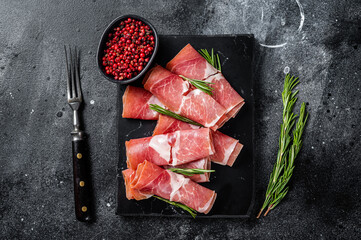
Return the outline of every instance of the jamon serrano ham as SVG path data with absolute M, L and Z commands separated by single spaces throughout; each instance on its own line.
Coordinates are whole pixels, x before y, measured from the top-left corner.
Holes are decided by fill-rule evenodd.
M 224 165 L 232 166 L 239 154 L 243 147 L 243 145 L 237 140 L 222 133 L 218 131 L 214 131 L 216 132 L 212 132 L 212 135 L 215 153 L 210 156 L 211 161 L 219 164 Z M 162 134 L 173 132 L 179 130 L 184 130 L 198 128 L 198 127 L 178 120 L 164 115 L 160 114 L 157 124 L 153 133 L 153 135 Z
M 212 86 L 214 88 L 212 97 L 221 105 L 225 108 L 228 117 L 235 117 L 244 103 L 244 99 L 232 88 L 228 81 L 224 78 L 223 74 L 218 71 L 189 44 L 188 44 L 167 64 L 166 68 L 172 72 L 178 75 L 183 75 L 190 78 L 201 80 L 214 83 Z
M 211 132 L 210 128 L 202 128 L 200 129 L 175 131 L 171 133 L 156 135 L 157 136 L 135 139 L 126 142 L 127 168 L 136 169 L 139 164 L 147 160 L 159 166 L 168 165 L 176 166 L 207 157 L 213 154 L 214 150 Z
M 153 94 L 170 110 L 199 123 L 214 130 L 218 129 L 228 119 L 225 108 L 218 103 L 209 95 L 201 91 L 202 90 L 192 88 L 189 83 L 177 75 L 172 73 L 169 71 L 158 65 L 149 71 L 143 82 L 144 84 L 144 88 Z
M 122 118 L 128 118 L 148 120 L 158 120 L 159 113 L 150 109 L 148 104 L 157 104 L 163 107 L 159 100 L 149 92 L 142 88 L 132 86 L 128 86 L 126 89 L 122 98 L 123 100 L 123 109 Z
M 203 80 L 214 74 L 218 73 L 218 70 L 214 68 L 211 64 L 208 63 L 206 59 L 199 54 L 190 44 L 187 44 L 166 66 L 167 69 L 174 73 L 178 75 L 183 75 L 190 78 L 201 80 Z
M 201 127 L 197 126 L 196 126 L 173 118 L 162 114 L 160 114 L 158 120 L 157 124 L 153 132 L 153 136 L 156 135 L 169 133 L 174 132 L 179 130 L 183 130 L 198 129 Z
M 123 176 L 125 184 L 126 190 L 126 195 L 127 199 L 131 199 L 140 200 L 146 199 L 152 196 L 151 194 L 144 194 L 139 191 L 139 190 L 131 188 L 130 185 L 135 176 L 135 170 L 131 169 L 127 169 L 122 171 Z
M 176 168 L 189 169 L 199 169 L 210 170 L 211 166 L 211 163 L 209 158 L 205 158 L 198 160 L 194 161 L 184 164 L 176 166 L 175 165 Z M 191 176 L 184 176 L 189 178 L 195 182 L 209 182 L 210 173 L 206 173 L 202 174 L 195 174 Z M 164 168 L 168 169 L 172 167 L 170 166 L 164 166 Z
M 218 131 L 212 133 L 212 135 L 214 139 L 215 152 L 216 153 L 211 156 L 210 157 L 211 161 L 215 162 L 222 165 L 227 165 L 232 167 L 239 154 L 243 147 L 243 145 L 237 140 L 222 133 Z
M 171 167 L 190 169 L 210 169 L 211 161 L 219 164 L 232 166 L 243 146 L 239 141 L 222 133 L 217 131 L 230 117 L 235 117 L 244 104 L 244 99 L 235 91 L 222 74 L 210 64 L 189 43 L 167 64 L 166 69 L 159 66 L 154 67 L 148 72 L 143 81 L 145 89 L 128 86 L 123 96 L 123 117 L 158 121 L 152 137 L 133 139 L 126 142 L 127 168 L 123 173 L 126 190 L 126 198 L 140 200 L 148 198 L 154 195 L 189 206 L 199 212 L 207 214 L 213 206 L 216 196 L 215 192 L 196 183 L 197 182 L 209 182 L 209 173 L 197 174 L 190 176 L 185 176 L 171 171 Z M 205 127 L 195 126 L 155 112 L 149 108 L 149 104 L 156 104 L 201 124 Z M 196 79 L 211 83 L 213 88 L 212 95 L 208 95 L 189 83 Z M 183 75 L 189 79 L 178 76 Z
M 213 93 L 212 97 L 225 108 L 227 112 L 227 116 L 230 117 L 234 118 L 240 110 L 241 108 L 244 104 L 245 103 L 243 98 L 236 92 L 225 78 L 222 73 L 218 73 L 216 74 L 211 76 L 204 80 L 207 82 L 215 83 L 211 86 L 215 89 L 211 92 Z
M 174 202 L 178 202 L 190 207 L 199 212 L 207 214 L 211 209 L 216 198 L 216 192 L 204 187 L 181 175 L 162 168 L 145 160 L 143 163 L 139 164 L 136 170 L 123 170 L 128 200 L 133 199 L 140 200 L 152 195 L 156 195 Z
M 184 164 L 176 166 L 175 165 L 176 168 L 191 169 L 201 169 L 210 170 L 211 166 L 211 163 L 209 158 L 205 158 L 198 160 L 194 161 Z M 185 177 L 190 179 L 194 181 L 195 182 L 209 182 L 210 173 L 205 173 L 203 174 L 195 174 L 191 176 L 188 176 L 184 175 Z M 134 199 L 140 200 L 145 199 L 149 197 L 148 195 L 145 195 L 136 190 L 132 189 L 128 189 L 126 190 L 127 196 L 127 198 L 131 199 L 132 197 L 129 196 L 133 196 Z M 126 187 L 130 187 L 129 186 L 128 182 L 131 182 L 133 178 L 136 175 L 132 174 L 136 171 L 130 168 L 123 171 L 123 175 L 125 182 Z M 173 167 L 165 165 L 163 168 L 168 169 Z
M 238 141 L 217 131 L 212 134 L 215 149 L 215 153 L 211 157 L 212 161 L 219 164 L 232 166 L 243 146 L 242 144 L 238 143 Z M 145 99 L 153 98 L 153 102 L 160 102 L 155 96 L 151 97 L 151 93 L 141 88 L 139 88 L 128 86 L 127 90 L 126 90 L 124 94 L 125 96 L 128 90 L 128 97 L 132 97 L 132 104 L 137 104 L 137 106 L 131 107 L 129 101 L 126 103 L 123 101 L 123 105 L 128 105 L 129 112 L 135 112 L 129 110 L 138 108 L 144 113 L 148 111 L 150 117 L 153 111 L 149 109 L 148 100 L 146 100 L 142 97 L 146 96 Z M 174 132 L 180 130 L 184 130 L 199 129 L 199 127 L 194 125 L 189 124 L 161 114 L 160 113 L 158 123 L 154 130 L 153 135 L 165 134 Z M 133 140 L 133 142 L 137 144 L 141 150 L 148 145 L 147 139 L 140 139 L 138 140 Z M 148 159 L 150 161 L 158 165 L 166 165 L 162 158 L 156 158 L 154 154 L 152 160 Z M 141 119 L 148 114 L 144 114 L 142 115 L 137 115 L 137 118 Z M 138 154 L 147 154 L 146 150 Z M 128 116 L 131 118 L 130 113 Z M 126 97 L 123 96 L 123 100 Z M 134 145 L 133 149 L 136 147 Z M 136 159 L 141 159 L 140 157 Z M 132 115 L 135 116 L 136 114 Z

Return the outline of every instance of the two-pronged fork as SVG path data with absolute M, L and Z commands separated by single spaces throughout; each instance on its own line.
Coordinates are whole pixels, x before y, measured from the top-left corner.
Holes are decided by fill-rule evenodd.
M 73 167 L 74 183 L 75 211 L 77 220 L 90 222 L 92 219 L 92 200 L 91 183 L 89 163 L 89 158 L 86 143 L 84 137 L 84 132 L 80 130 L 79 112 L 79 108 L 82 102 L 82 94 L 80 82 L 79 65 L 79 53 L 76 48 L 72 50 L 71 48 L 64 45 L 68 77 L 67 84 L 67 94 L 68 102 L 73 111 L 73 122 L 74 128 L 71 133 L 72 137 Z

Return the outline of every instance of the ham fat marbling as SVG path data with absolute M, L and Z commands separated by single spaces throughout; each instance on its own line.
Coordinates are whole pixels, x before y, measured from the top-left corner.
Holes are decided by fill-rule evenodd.
M 215 130 L 222 126 L 228 118 L 226 114 L 226 109 L 217 102 L 209 95 L 198 89 L 192 87 L 191 84 L 175 74 L 158 65 L 150 70 L 143 81 L 145 89 L 149 91 L 154 95 L 170 110 L 192 120 L 212 129 Z
M 176 168 L 189 169 L 199 169 L 210 170 L 211 168 L 211 162 L 209 158 L 205 158 L 198 160 L 194 161 L 184 164 L 176 166 L 175 165 Z M 185 177 L 189 178 L 195 182 L 209 182 L 210 174 L 211 173 L 205 173 L 203 174 L 195 174 L 191 176 L 186 176 L 185 174 Z M 172 166 L 165 166 L 163 167 L 167 169 L 172 168 Z
M 131 86 L 127 86 L 127 87 L 122 98 L 123 102 L 123 107 L 122 118 L 129 118 L 147 120 L 158 120 L 159 113 L 150 109 L 148 104 L 157 104 L 164 107 L 160 102 L 154 95 L 142 88 Z
M 243 147 L 237 140 L 218 131 L 212 133 L 213 141 L 215 152 L 210 158 L 213 162 L 220 164 L 232 166 Z M 129 112 L 132 112 L 131 109 L 141 109 L 142 113 L 137 115 L 137 118 L 142 119 L 142 116 L 150 116 L 155 112 L 149 109 L 148 100 L 146 99 L 153 99 L 153 102 L 159 102 L 159 100 L 149 92 L 141 88 L 128 86 L 124 94 L 129 93 L 127 98 L 131 98 L 133 104 L 137 104 L 137 106 L 130 106 L 130 101 L 125 104 L 123 99 L 123 106 L 128 105 Z M 158 114 L 156 119 L 159 119 L 157 124 L 154 130 L 153 135 L 165 134 L 174 132 L 180 130 L 184 130 L 199 129 L 200 127 L 180 121 L 170 117 L 160 114 Z M 148 139 L 140 139 L 138 140 L 133 140 L 133 144 L 137 144 L 140 150 L 148 144 Z M 158 165 L 166 165 L 162 158 L 158 158 L 155 153 L 152 158 L 148 160 Z M 147 150 L 141 154 L 148 154 Z M 128 113 L 129 118 L 134 118 L 129 115 Z M 133 148 L 137 148 L 134 145 Z M 123 114 L 124 116 L 124 109 Z
M 157 135 L 150 137 L 135 139 L 126 142 L 126 151 L 128 168 L 136 169 L 138 165 L 146 160 L 160 166 L 167 165 L 176 166 L 207 157 L 214 154 L 214 149 L 211 132 L 210 128 L 200 128 L 202 129 L 186 130 L 181 130 L 170 133 Z
M 219 131 L 212 132 L 212 136 L 214 147 L 215 153 L 210 156 L 211 161 L 218 164 L 232 166 L 234 163 L 243 147 L 243 145 L 237 140 L 229 136 L 224 134 Z M 198 127 L 178 120 L 161 114 L 159 117 L 157 124 L 153 133 L 153 135 L 169 133 L 180 130 L 193 129 Z
M 244 100 L 232 87 L 222 74 L 204 59 L 189 43 L 167 64 L 166 69 L 160 66 L 156 66 L 149 71 L 143 81 L 144 89 L 136 87 L 128 86 L 123 96 L 123 117 L 148 120 L 159 120 L 151 137 L 133 139 L 126 142 L 127 169 L 122 171 L 126 189 L 126 198 L 140 200 L 149 198 L 154 195 L 186 205 L 201 213 L 207 214 L 212 208 L 216 197 L 216 192 L 195 183 L 197 182 L 209 182 L 209 173 L 186 176 L 172 172 L 169 168 L 175 167 L 192 169 L 210 169 L 211 161 L 223 165 L 232 166 L 243 147 L 237 140 L 222 133 L 217 130 L 231 118 L 236 116 L 244 104 Z M 204 128 L 186 123 L 158 113 L 149 109 L 149 104 L 156 104 L 201 124 Z M 214 89 L 211 96 L 201 91 L 179 76 L 183 75 L 189 78 L 201 80 L 211 83 Z
M 201 213 L 207 214 L 212 208 L 216 198 L 216 192 L 204 187 L 181 175 L 162 168 L 148 161 L 144 161 L 143 163 L 139 164 L 136 170 L 128 169 L 123 171 L 123 176 L 125 180 L 126 191 L 126 195 L 129 200 L 132 199 L 141 200 L 149 197 L 153 195 L 156 195 L 174 202 L 178 202 L 188 206 Z
M 221 105 L 225 108 L 228 118 L 235 117 L 243 105 L 245 100 L 236 92 L 225 78 L 221 72 L 220 72 L 207 62 L 207 60 L 200 55 L 190 44 L 187 44 L 166 66 L 167 69 L 174 73 L 178 75 L 183 75 L 189 78 L 202 80 L 214 83 L 212 86 L 214 88 L 212 97 Z

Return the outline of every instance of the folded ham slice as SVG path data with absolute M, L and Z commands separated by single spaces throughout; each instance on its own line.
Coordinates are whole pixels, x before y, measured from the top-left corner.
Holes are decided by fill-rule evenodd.
M 136 189 L 131 188 L 130 185 L 135 176 L 135 170 L 131 169 L 127 169 L 122 171 L 123 176 L 125 184 L 126 190 L 126 196 L 128 200 L 132 199 L 141 200 L 146 199 L 152 196 L 151 194 L 145 194 Z
M 166 66 L 167 69 L 174 73 L 178 75 L 183 75 L 189 78 L 197 79 L 205 81 L 215 83 L 211 86 L 214 88 L 212 97 L 221 105 L 226 109 L 226 112 L 229 118 L 231 117 L 235 117 L 243 105 L 244 104 L 244 100 L 232 87 L 222 74 L 210 64 L 189 44 L 187 44 Z
M 128 118 L 148 120 L 158 120 L 159 113 L 150 109 L 148 104 L 157 104 L 164 107 L 160 102 L 154 95 L 142 88 L 132 86 L 128 86 L 126 89 L 122 98 L 123 100 L 123 109 L 122 118 Z
M 214 149 L 211 132 L 210 128 L 202 128 L 200 129 L 175 131 L 171 133 L 156 135 L 157 136 L 135 139 L 126 142 L 127 168 L 136 169 L 139 164 L 147 160 L 159 166 L 168 165 L 176 166 L 210 156 L 214 153 Z
M 215 153 L 210 156 L 211 161 L 218 164 L 232 166 L 234 163 L 243 147 L 243 145 L 237 140 L 220 132 L 221 131 L 212 132 L 212 135 Z M 157 124 L 153 133 L 155 135 L 169 133 L 180 130 L 184 130 L 198 128 L 198 127 L 191 124 L 186 123 L 170 117 L 160 114 Z
M 210 158 L 213 162 L 220 164 L 232 166 L 243 146 L 235 139 L 216 131 L 217 132 L 212 133 L 215 152 Z M 128 105 L 128 109 L 142 109 L 143 113 L 149 112 L 148 117 L 155 111 L 149 109 L 148 102 L 143 100 L 143 96 L 147 96 L 146 99 L 153 98 L 153 102 L 160 102 L 157 98 L 147 91 L 141 88 L 128 86 L 128 87 L 124 95 L 128 92 L 127 96 L 132 98 L 132 102 L 126 102 L 123 100 L 123 105 Z M 200 127 L 180 121 L 170 117 L 160 114 L 157 118 L 159 118 L 158 122 L 154 130 L 153 135 L 165 134 L 174 132 L 180 130 L 184 130 L 199 129 Z M 142 151 L 142 149 L 147 147 L 149 143 L 149 138 L 132 140 L 133 145 L 132 150 L 137 149 L 141 149 L 137 154 L 145 159 L 148 156 L 142 156 L 148 154 L 148 151 Z M 167 165 L 169 161 L 165 162 L 163 158 L 159 158 L 157 154 L 153 154 L 151 159 L 148 160 L 158 165 Z M 147 114 L 137 115 L 138 119 L 143 119 Z M 129 118 L 134 118 L 135 114 L 132 116 L 128 114 Z M 131 158 L 134 165 L 138 163 Z M 140 156 L 135 159 L 142 161 Z M 134 107 L 130 105 L 134 103 Z M 132 167 L 136 169 L 136 166 Z
M 183 75 L 190 78 L 201 80 L 203 80 L 214 74 L 218 73 L 218 70 L 214 68 L 211 64 L 208 63 L 206 59 L 199 54 L 190 44 L 187 44 L 166 66 L 167 69 L 174 73 L 178 75 Z
M 129 200 L 132 199 L 140 200 L 145 198 L 144 196 L 148 197 L 152 195 L 156 195 L 174 202 L 178 202 L 190 207 L 199 212 L 207 214 L 212 208 L 216 198 L 216 192 L 204 187 L 181 175 L 162 168 L 145 160 L 143 163 L 139 164 L 137 170 L 123 170 L 123 176 L 124 176 L 127 194 L 126 195 Z
M 225 78 L 222 73 L 218 73 L 209 77 L 205 79 L 206 82 L 215 83 L 211 86 L 215 89 L 211 92 L 213 93 L 212 97 L 225 108 L 227 112 L 227 116 L 230 117 L 234 118 L 240 110 L 241 108 L 244 104 L 245 103 L 243 98 L 236 92 Z
M 164 134 L 174 132 L 179 130 L 183 130 L 198 129 L 201 127 L 197 126 L 196 126 L 173 118 L 162 114 L 160 114 L 158 120 L 157 124 L 153 132 L 153 136 L 161 134 Z
M 217 102 L 209 95 L 201 91 L 202 90 L 192 88 L 189 83 L 177 75 L 172 73 L 169 71 L 158 65 L 148 72 L 143 82 L 144 84 L 144 88 L 153 94 L 170 110 L 199 123 L 214 130 L 218 129 L 228 118 L 226 114 L 226 109 Z
M 222 165 L 227 165 L 232 167 L 239 154 L 243 147 L 243 145 L 237 140 L 218 131 L 214 132 L 213 132 L 212 136 L 214 140 L 215 153 L 211 156 L 210 157 L 211 161 Z
M 210 170 L 211 168 L 211 162 L 209 158 L 205 158 L 198 160 L 194 161 L 184 164 L 176 166 L 175 165 L 176 168 L 189 169 L 199 169 Z M 210 173 L 206 173 L 202 174 L 195 174 L 191 176 L 184 176 L 189 178 L 195 182 L 209 182 Z M 165 166 L 163 167 L 167 169 L 172 168 L 172 166 Z

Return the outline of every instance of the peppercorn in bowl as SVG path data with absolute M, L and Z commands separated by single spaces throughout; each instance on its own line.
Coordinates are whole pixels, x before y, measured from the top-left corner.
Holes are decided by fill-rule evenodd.
M 157 34 L 155 29 L 148 21 L 141 17 L 134 15 L 126 15 L 117 18 L 107 27 L 102 36 L 98 47 L 97 60 L 100 71 L 109 81 L 124 84 L 133 82 L 142 77 L 151 65 L 157 52 L 159 43 Z

